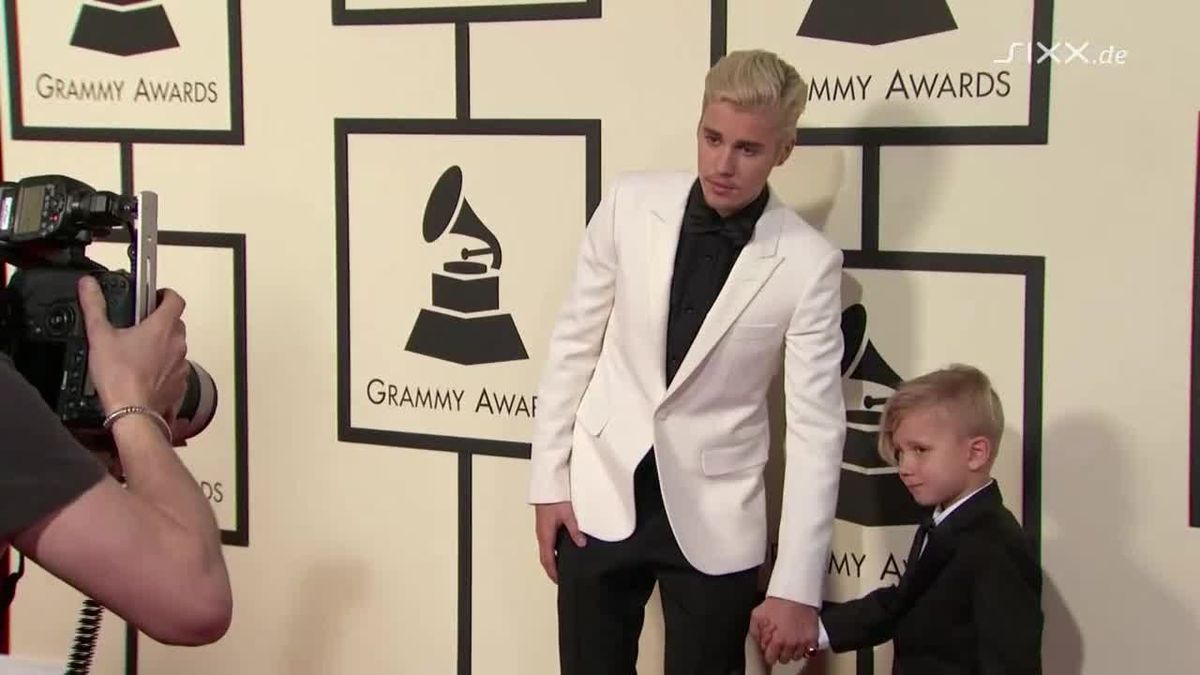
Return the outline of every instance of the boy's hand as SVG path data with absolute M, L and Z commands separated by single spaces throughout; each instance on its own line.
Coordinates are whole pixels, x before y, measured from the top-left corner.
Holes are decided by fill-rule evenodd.
M 751 632 L 758 641 L 767 665 L 784 664 L 805 658 L 817 647 L 819 635 L 817 610 L 810 606 L 777 597 L 769 597 L 753 610 L 751 618 Z
M 770 640 L 773 635 L 775 627 L 768 619 L 761 618 L 756 614 L 752 614 L 749 631 L 751 637 L 758 645 L 761 651 L 765 652 Z

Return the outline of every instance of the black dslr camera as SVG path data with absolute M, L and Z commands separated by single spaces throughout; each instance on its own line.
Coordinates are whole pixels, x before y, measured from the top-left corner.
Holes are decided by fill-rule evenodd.
M 148 191 L 133 196 L 95 190 L 80 181 L 58 174 L 29 177 L 14 183 L 0 183 L 0 261 L 16 269 L 0 294 L 0 351 L 9 355 L 17 368 L 70 429 L 80 435 L 103 434 L 104 413 L 88 373 L 88 345 L 76 286 L 83 275 L 96 277 L 106 301 L 109 322 L 119 329 L 137 324 L 154 309 L 156 301 L 157 231 L 157 194 Z M 216 385 L 205 370 L 189 360 L 188 384 L 177 417 L 187 423 L 176 430 L 177 441 L 192 437 L 206 428 L 215 413 L 217 401 Z M 128 231 L 130 271 L 111 271 L 85 256 L 86 246 L 120 228 Z

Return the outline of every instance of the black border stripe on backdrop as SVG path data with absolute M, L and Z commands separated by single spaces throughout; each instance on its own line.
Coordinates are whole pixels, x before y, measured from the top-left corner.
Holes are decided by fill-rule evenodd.
M 139 632 L 130 624 L 126 622 L 125 637 L 125 648 L 126 652 L 125 667 L 124 671 L 125 675 L 138 675 L 139 667 L 139 645 L 138 640 Z
M 457 629 L 457 675 L 472 675 L 473 616 L 473 454 L 464 449 L 458 453 L 457 495 L 458 499 L 458 528 Z
M 332 0 L 332 24 L 337 26 L 354 25 L 377 25 L 525 21 L 583 19 L 600 18 L 602 0 L 586 0 L 578 2 L 563 2 L 487 5 L 468 7 L 455 7 L 439 6 L 435 0 L 431 0 L 429 7 L 407 8 L 387 8 L 347 9 L 345 0 Z
M 1030 65 L 1031 72 L 1028 119 L 1024 126 L 1003 126 L 841 127 L 822 128 L 801 126 L 797 131 L 797 145 L 970 145 L 1043 144 L 1047 143 L 1051 63 L 1050 58 L 1039 62 L 1035 57 Z M 728 0 L 711 0 L 710 62 L 714 63 L 728 51 Z M 1051 45 L 1052 35 L 1053 0 L 1031 0 L 1033 4 L 1033 16 L 1029 44 Z M 796 64 L 803 71 L 807 68 L 802 64 Z
M 1200 412 L 1196 409 L 1200 401 L 1200 263 L 1200 188 L 1200 115 L 1197 124 L 1195 193 L 1193 199 L 1194 236 L 1192 258 L 1193 273 L 1192 306 L 1191 379 L 1189 400 L 1190 420 L 1189 443 L 1190 453 L 1189 478 L 1189 526 L 1200 527 Z
M 458 564 L 457 571 L 456 654 L 458 675 L 471 675 L 472 668 L 473 622 L 473 483 L 472 479 L 473 457 L 469 450 L 460 449 L 457 454 L 457 544 Z M 470 23 L 460 21 L 454 24 L 455 44 L 455 91 L 456 119 L 467 120 L 471 117 L 470 90 L 471 63 L 470 58 Z
M 461 120 L 470 118 L 470 23 L 460 22 L 455 24 L 455 55 L 456 117 Z
M 125 195 L 132 195 L 134 188 L 133 184 L 134 168 L 134 154 L 133 143 L 126 141 L 119 143 L 119 156 L 121 192 Z
M 338 319 L 338 440 L 347 442 L 514 458 L 529 458 L 530 443 L 479 438 L 447 436 L 353 427 L 350 412 L 350 333 L 349 188 L 348 143 L 350 135 L 439 135 L 462 136 L 480 135 L 543 136 L 579 136 L 585 140 L 585 213 L 581 225 L 591 216 L 600 199 L 600 146 L 601 128 L 599 120 L 412 119 L 337 118 L 334 122 L 335 146 L 337 285 Z
M 867 251 L 878 251 L 880 230 L 880 195 L 881 151 L 878 145 L 866 145 L 862 147 L 861 190 L 861 208 L 860 249 Z
M 26 126 L 24 118 L 17 12 L 17 0 L 5 0 L 10 107 L 12 138 L 16 140 L 33 140 L 115 142 L 144 142 L 162 144 L 211 144 L 244 145 L 244 117 L 242 35 L 240 0 L 227 0 L 228 13 L 230 106 L 230 127 L 226 129 L 167 129 L 114 127 L 108 128 L 78 127 Z M 65 16 L 64 21 L 74 20 L 69 16 Z
M 1034 546 L 1035 557 L 1041 559 L 1041 484 L 1044 324 L 1045 258 L 1032 256 L 955 253 L 912 252 L 890 252 L 847 250 L 844 254 L 844 268 L 861 269 L 1015 275 L 1024 277 L 1024 371 L 1022 447 L 1023 489 L 1021 521 Z

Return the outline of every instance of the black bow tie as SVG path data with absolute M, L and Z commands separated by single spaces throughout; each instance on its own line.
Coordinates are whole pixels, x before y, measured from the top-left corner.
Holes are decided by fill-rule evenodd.
M 753 237 L 754 223 L 740 217 L 722 218 L 714 212 L 705 212 L 708 210 L 702 210 L 690 214 L 684 219 L 683 228 L 684 233 L 697 234 L 717 233 L 725 237 L 739 247 L 745 246 Z

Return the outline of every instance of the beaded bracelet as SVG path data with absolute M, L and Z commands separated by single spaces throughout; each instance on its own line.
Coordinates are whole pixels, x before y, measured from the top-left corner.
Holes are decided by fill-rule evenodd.
M 103 427 L 107 430 L 111 429 L 112 425 L 121 418 L 131 414 L 143 414 L 152 418 L 160 427 L 169 442 L 173 442 L 173 435 L 170 426 L 160 414 L 153 410 L 143 406 L 137 405 L 132 405 L 117 409 L 107 416 L 103 422 Z

